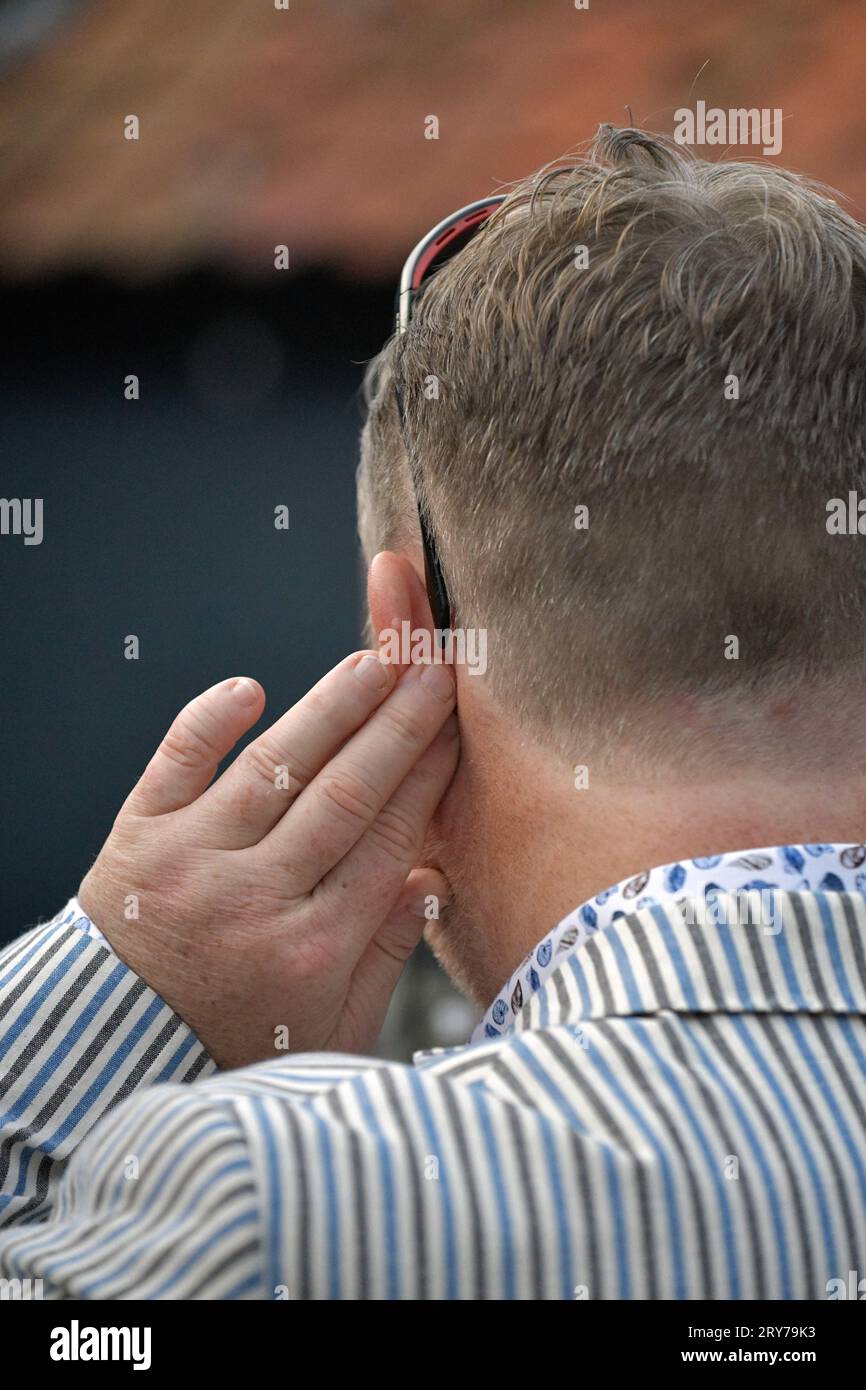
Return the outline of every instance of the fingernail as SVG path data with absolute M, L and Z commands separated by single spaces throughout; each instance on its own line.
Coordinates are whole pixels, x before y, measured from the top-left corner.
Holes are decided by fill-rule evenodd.
M 454 681 L 450 668 L 444 665 L 431 664 L 425 666 L 421 673 L 420 680 L 431 693 L 446 701 L 450 701 L 454 694 Z
M 239 703 L 245 706 L 249 706 L 255 703 L 259 697 L 259 689 L 256 683 L 245 677 L 241 677 L 234 680 L 231 684 L 232 693 Z
M 366 654 L 354 668 L 354 674 L 361 683 L 371 690 L 380 690 L 385 688 L 389 680 L 389 673 L 383 662 L 376 655 Z

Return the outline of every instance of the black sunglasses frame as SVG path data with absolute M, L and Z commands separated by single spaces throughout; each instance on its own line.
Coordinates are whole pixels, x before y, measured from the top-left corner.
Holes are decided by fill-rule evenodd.
M 395 326 L 398 337 L 406 332 L 410 324 L 415 299 L 427 276 L 458 251 L 504 200 L 505 195 L 495 195 L 465 206 L 436 225 L 415 247 L 405 262 L 397 293 L 395 315 Z M 400 387 L 395 382 L 395 394 L 400 429 L 412 479 L 420 526 L 425 566 L 426 587 L 435 629 L 444 634 L 451 630 L 453 614 L 434 535 L 421 505 L 418 468 L 406 431 L 405 405 Z

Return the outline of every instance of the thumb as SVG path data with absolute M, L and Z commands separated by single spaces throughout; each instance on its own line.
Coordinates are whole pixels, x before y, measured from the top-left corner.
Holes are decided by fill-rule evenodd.
M 123 808 L 137 815 L 155 816 L 179 809 L 191 803 L 207 788 L 221 762 L 241 737 L 261 715 L 265 700 L 264 692 L 258 683 L 245 676 L 223 681 L 200 694 L 178 714 Z

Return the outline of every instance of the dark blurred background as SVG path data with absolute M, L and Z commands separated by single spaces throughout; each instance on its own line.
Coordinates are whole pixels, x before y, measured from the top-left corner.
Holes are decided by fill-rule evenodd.
M 224 675 L 248 671 L 263 682 L 275 715 L 359 641 L 360 593 L 354 530 L 353 474 L 360 414 L 356 362 L 372 352 L 388 323 L 390 294 L 312 272 L 269 288 L 209 271 L 133 288 L 82 275 L 5 288 L 2 401 L 3 495 L 44 497 L 44 541 L 36 547 L 10 535 L 2 538 L 4 688 L 2 761 L 10 829 L 3 846 L 4 932 L 44 915 L 72 889 L 104 838 L 115 811 L 175 708 Z M 140 399 L 124 399 L 124 378 L 133 371 L 140 379 Z M 274 529 L 274 507 L 289 506 L 289 531 Z M 138 635 L 140 659 L 124 659 L 124 638 Z
M 44 543 L 0 536 L 3 811 L 0 940 L 53 913 L 76 888 L 122 801 L 178 707 L 215 680 L 244 671 L 263 681 L 274 717 L 360 640 L 361 588 L 353 525 L 361 367 L 389 334 L 394 280 L 405 252 L 440 216 L 577 145 L 606 120 L 671 132 L 674 110 L 703 98 L 710 104 L 784 109 L 783 162 L 843 188 L 856 212 L 866 204 L 862 87 L 866 10 L 855 0 L 768 0 L 711 7 L 685 0 L 595 0 L 582 12 L 564 0 L 292 0 L 286 9 L 266 0 L 5 0 L 0 7 L 0 301 L 3 319 L 0 496 L 44 498 Z M 394 1008 L 381 1048 L 392 1055 L 462 1039 L 473 1018 L 422 952 Z M 290 530 L 274 530 L 274 507 L 289 506 Z M 127 634 L 140 638 L 140 660 L 123 659 Z M 290 269 L 274 269 L 275 246 L 288 247 Z M 124 399 L 127 375 L 139 377 L 140 399 Z M 123 138 L 128 115 L 139 117 L 139 140 Z

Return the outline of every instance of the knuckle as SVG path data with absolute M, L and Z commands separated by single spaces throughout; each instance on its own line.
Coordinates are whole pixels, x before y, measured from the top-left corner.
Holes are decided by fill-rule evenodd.
M 390 858 L 402 865 L 413 862 L 419 847 L 416 828 L 408 814 L 398 807 L 390 806 L 384 809 L 370 829 L 369 834 L 378 847 Z
M 186 718 L 178 718 L 164 737 L 160 746 L 160 753 L 170 761 L 184 768 L 201 768 L 218 759 L 219 753 L 205 730 Z
M 357 773 L 344 768 L 321 776 L 316 784 L 320 795 L 329 807 L 334 808 L 344 816 L 348 816 L 355 820 L 368 820 L 377 813 L 379 798 L 374 786 Z
M 386 708 L 383 712 L 383 717 L 391 735 L 399 742 L 414 749 L 428 741 L 429 734 L 417 717 L 411 715 L 398 707 Z
M 278 769 L 287 765 L 285 757 L 266 740 L 260 738 L 248 745 L 242 756 L 247 768 L 254 774 L 255 778 L 273 786 Z M 290 769 L 290 778 L 293 770 Z
M 273 788 L 278 770 L 285 770 L 288 778 L 288 790 L 295 796 L 312 780 L 312 774 L 309 768 L 286 750 L 280 749 L 264 737 L 256 740 L 247 747 L 241 756 L 247 767 L 257 779 Z

